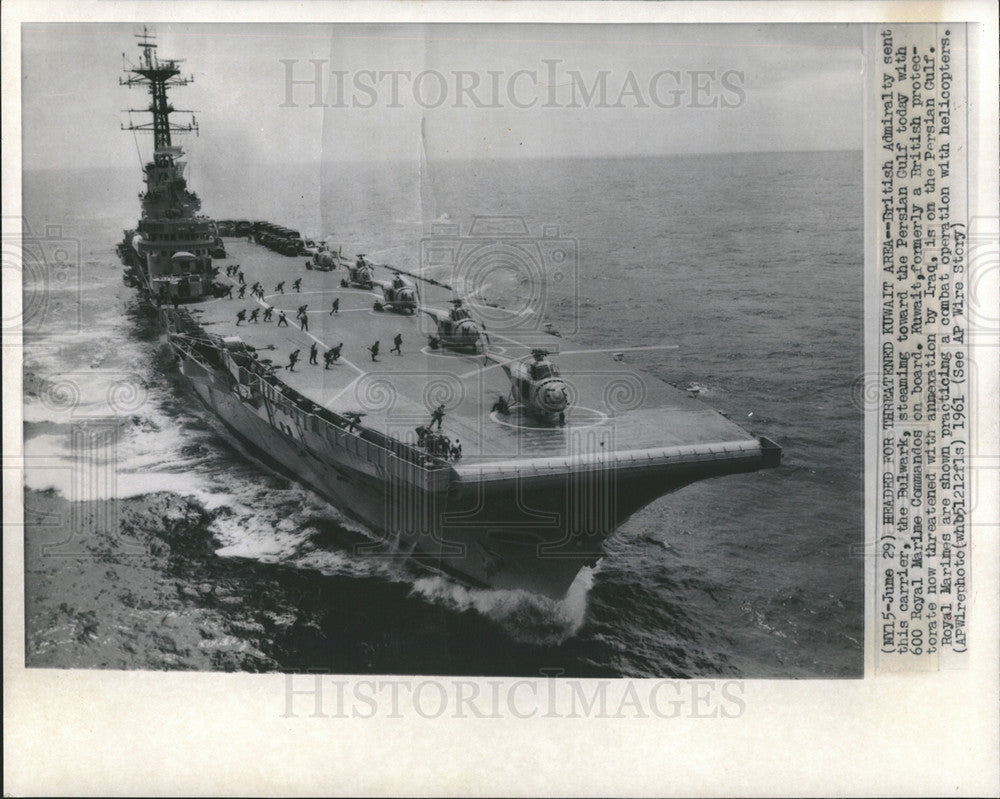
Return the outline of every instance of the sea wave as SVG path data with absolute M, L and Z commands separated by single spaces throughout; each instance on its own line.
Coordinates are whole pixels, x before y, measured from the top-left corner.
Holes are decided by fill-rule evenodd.
M 564 598 L 557 600 L 521 590 L 483 589 L 469 587 L 456 582 L 447 577 L 438 575 L 419 578 L 413 582 L 412 593 L 431 603 L 443 606 L 455 612 L 474 611 L 498 624 L 511 638 L 520 642 L 549 646 L 561 644 L 576 634 L 585 621 L 587 609 L 587 597 L 594 580 L 594 569 L 584 568 L 577 576 Z

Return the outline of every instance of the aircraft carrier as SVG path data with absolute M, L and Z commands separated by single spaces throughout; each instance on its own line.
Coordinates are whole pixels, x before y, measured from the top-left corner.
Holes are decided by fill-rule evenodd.
M 602 556 L 602 542 L 642 506 L 698 480 L 778 466 L 782 450 L 770 440 L 752 435 L 688 394 L 625 364 L 626 346 L 603 351 L 579 347 L 542 324 L 531 303 L 511 314 L 476 302 L 473 270 L 457 261 L 483 263 L 517 254 L 548 266 L 543 250 L 558 237 L 549 230 L 534 242 L 516 219 L 476 218 L 471 239 L 446 230 L 437 242 L 456 265 L 453 278 L 438 270 L 404 273 L 328 242 L 310 242 L 293 229 L 256 219 L 214 221 L 199 214 L 200 202 L 184 181 L 182 154 L 171 135 L 196 129 L 195 122 L 173 123 L 167 89 L 187 83 L 176 60 L 160 58 L 152 35 L 139 35 L 140 60 L 126 67 L 125 84 L 148 89 L 150 122 L 122 127 L 154 133 L 153 158 L 146 165 L 141 219 L 118 246 L 127 281 L 159 320 L 185 382 L 234 437 L 261 460 L 315 491 L 368 527 L 372 537 L 356 545 L 356 557 L 403 558 L 475 585 L 563 596 L 581 569 Z M 460 252 L 472 240 L 477 251 Z

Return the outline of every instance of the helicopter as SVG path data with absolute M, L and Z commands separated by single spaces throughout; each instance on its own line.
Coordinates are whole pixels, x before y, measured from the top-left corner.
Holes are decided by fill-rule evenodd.
M 417 310 L 419 301 L 416 286 L 397 272 L 391 281 L 374 281 L 381 289 L 384 297 L 384 301 L 376 301 L 373 308 L 377 311 L 389 310 L 400 314 L 404 313 L 415 314 Z
M 340 248 L 335 250 L 322 243 L 319 247 L 311 248 L 311 258 L 305 262 L 306 268 L 310 270 L 331 271 L 341 265 L 346 265 L 346 260 L 343 256 Z
M 436 335 L 430 337 L 430 346 L 435 349 L 439 344 L 448 348 L 474 352 L 485 351 L 485 347 L 489 340 L 485 331 L 464 306 L 461 299 L 452 300 L 453 307 L 449 312 L 425 308 L 420 309 L 434 320 L 437 329 Z
M 569 388 L 560 375 L 558 368 L 548 359 L 549 351 L 541 348 L 532 349 L 530 356 L 500 364 L 511 382 L 510 398 L 514 407 L 519 407 L 525 411 L 547 422 L 565 424 L 565 413 L 569 405 Z M 502 396 L 493 407 L 501 413 L 509 413 L 512 405 Z
M 372 264 L 366 260 L 364 254 L 358 254 L 356 262 L 353 266 L 348 266 L 348 278 L 340 281 L 343 288 L 353 287 L 371 290 L 374 286 L 374 268 Z

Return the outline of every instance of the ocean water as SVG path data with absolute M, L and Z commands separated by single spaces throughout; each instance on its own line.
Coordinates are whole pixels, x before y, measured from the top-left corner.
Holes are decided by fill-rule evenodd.
M 25 172 L 24 217 L 33 234 L 25 248 L 25 444 L 28 463 L 26 506 L 26 660 L 31 666 L 283 670 L 314 669 L 354 673 L 605 676 L 810 678 L 861 677 L 863 624 L 862 411 L 854 386 L 862 368 L 861 153 L 833 152 L 590 160 L 496 161 L 390 165 L 260 166 L 239 171 L 203 166 L 191 179 L 210 216 L 275 220 L 407 268 L 419 264 L 420 247 L 438 221 L 469 227 L 474 216 L 522 216 L 534 237 L 551 225 L 577 248 L 571 278 L 546 296 L 546 317 L 577 342 L 601 347 L 673 343 L 678 349 L 634 353 L 630 362 L 672 384 L 700 386 L 702 401 L 784 447 L 780 469 L 701 482 L 656 501 L 629 520 L 605 545 L 605 557 L 559 603 L 518 592 L 477 590 L 397 563 L 360 561 L 351 551 L 362 530 L 335 507 L 245 457 L 174 379 L 159 354 L 155 333 L 123 283 L 114 246 L 138 213 L 139 168 Z M 81 420 L 106 432 L 105 477 L 81 484 L 75 459 Z M 520 286 L 499 281 L 482 289 L 494 302 L 516 302 Z M 59 513 L 77 524 L 74 540 L 60 544 Z

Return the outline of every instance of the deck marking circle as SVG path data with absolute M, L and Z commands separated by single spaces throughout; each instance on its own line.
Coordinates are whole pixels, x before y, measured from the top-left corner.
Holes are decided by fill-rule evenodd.
M 608 415 L 599 410 L 583 406 L 574 406 L 567 415 L 565 426 L 554 423 L 546 423 L 533 420 L 520 412 L 517 408 L 512 409 L 511 416 L 516 412 L 517 416 L 516 420 L 501 417 L 498 411 L 492 411 L 489 418 L 503 426 L 518 429 L 535 430 L 556 429 L 584 429 L 605 424 L 609 419 Z M 585 412 L 581 415 L 591 416 L 591 420 L 574 420 L 572 413 Z M 525 423 L 526 419 L 530 423 Z

